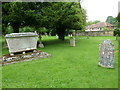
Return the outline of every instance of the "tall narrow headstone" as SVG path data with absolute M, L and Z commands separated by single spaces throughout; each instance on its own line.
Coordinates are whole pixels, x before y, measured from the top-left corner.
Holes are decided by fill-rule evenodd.
M 114 46 L 112 42 L 108 39 L 106 40 L 105 40 L 100 44 L 99 49 L 99 63 L 98 64 L 103 67 L 110 68 L 114 68 Z
M 77 32 L 75 36 L 76 38 L 77 40 L 79 35 Z
M 56 37 L 58 40 L 58 35 L 56 33 Z
M 70 46 L 75 46 L 75 39 L 72 37 L 70 37 Z
M 39 47 L 42 48 L 44 48 L 44 46 L 42 42 L 40 41 Z

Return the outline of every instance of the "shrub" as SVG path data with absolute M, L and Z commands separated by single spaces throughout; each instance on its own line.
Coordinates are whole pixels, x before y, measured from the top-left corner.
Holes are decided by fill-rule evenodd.
M 2 27 L 2 33 L 3 35 L 8 34 L 13 32 L 13 28 L 10 26 L 6 26 L 8 27 Z
M 114 31 L 114 36 L 116 36 L 118 34 L 120 37 L 120 28 L 115 28 Z
M 20 27 L 19 32 L 34 32 L 35 31 L 34 28 L 27 26 L 25 27 L 21 28 Z

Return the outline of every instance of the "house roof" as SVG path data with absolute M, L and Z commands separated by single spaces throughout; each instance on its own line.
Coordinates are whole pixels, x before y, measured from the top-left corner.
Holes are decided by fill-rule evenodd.
M 95 28 L 106 27 L 111 26 L 109 27 L 114 27 L 114 25 L 106 22 L 99 22 L 101 23 L 94 24 L 87 26 L 86 25 L 86 29 Z

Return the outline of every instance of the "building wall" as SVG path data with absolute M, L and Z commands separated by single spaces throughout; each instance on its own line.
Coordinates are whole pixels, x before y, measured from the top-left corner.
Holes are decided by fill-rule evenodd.
M 115 27 L 110 27 L 110 26 L 106 28 L 113 30 L 114 28 Z
M 89 29 L 85 30 L 87 31 L 100 31 L 102 29 L 98 28 L 91 28 Z
M 110 30 L 113 30 L 115 28 L 113 27 L 109 26 L 107 27 L 103 27 L 99 28 L 101 27 L 97 28 L 92 28 L 85 30 L 88 31 L 100 31 L 105 29 L 103 28 L 106 28 Z
M 77 33 L 81 36 L 113 36 L 114 35 L 114 31 L 89 31 L 87 32 L 79 32 Z

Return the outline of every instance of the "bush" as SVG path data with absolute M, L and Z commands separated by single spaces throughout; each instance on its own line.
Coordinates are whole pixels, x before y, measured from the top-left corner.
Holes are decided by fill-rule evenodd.
M 13 32 L 13 28 L 11 26 L 5 27 L 3 25 L 2 29 L 2 33 L 3 35 L 8 34 Z
M 51 31 L 51 36 L 56 36 L 57 32 L 54 30 Z
M 116 36 L 118 34 L 120 37 L 120 28 L 115 28 L 114 31 L 114 36 Z
M 43 32 L 44 33 L 48 31 L 45 27 L 40 27 L 39 30 L 39 32 Z
M 109 31 L 111 29 L 109 29 L 105 27 L 104 26 L 103 31 Z
M 19 32 L 34 32 L 36 30 L 34 28 L 27 26 L 25 27 L 21 28 L 20 27 Z

